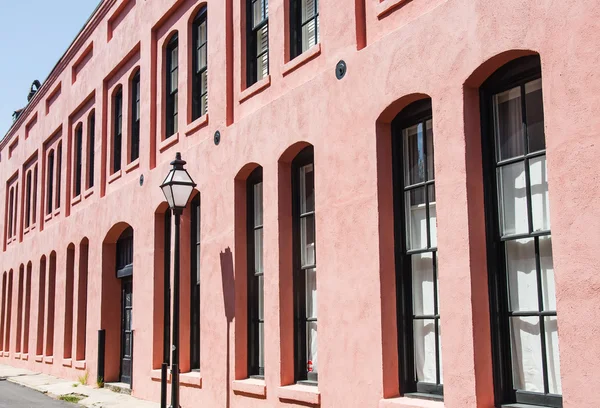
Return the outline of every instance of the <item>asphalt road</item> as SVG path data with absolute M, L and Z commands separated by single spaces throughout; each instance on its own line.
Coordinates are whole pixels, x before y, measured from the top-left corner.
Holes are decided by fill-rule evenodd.
M 39 392 L 10 382 L 5 380 L 0 380 L 0 408 L 73 408 L 77 405 L 61 401 L 55 400 Z

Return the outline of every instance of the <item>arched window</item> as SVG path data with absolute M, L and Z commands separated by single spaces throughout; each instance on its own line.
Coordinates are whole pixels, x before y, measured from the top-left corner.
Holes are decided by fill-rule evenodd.
M 178 35 L 176 32 L 170 39 L 166 48 L 166 65 L 167 69 L 166 76 L 166 88 L 165 92 L 166 96 L 166 132 L 165 139 L 175 134 L 178 130 Z
M 74 298 L 74 281 L 75 259 L 75 246 L 71 243 L 67 248 L 65 284 L 64 321 L 63 344 L 63 359 L 72 359 L 73 322 Z
M 38 172 L 38 168 L 37 163 L 34 167 L 33 184 L 33 190 L 32 219 L 31 223 L 35 225 L 37 213 L 37 198 Z
M 557 320 L 546 160 L 541 69 L 539 55 L 517 59 L 500 68 L 483 84 L 481 93 L 483 158 L 489 272 L 496 393 L 497 404 L 519 403 L 557 407 L 562 406 Z
M 77 125 L 75 132 L 75 181 L 74 196 L 79 196 L 81 193 L 82 162 L 82 149 L 83 127 L 81 123 Z
M 46 257 L 42 256 L 40 260 L 39 274 L 38 289 L 38 311 L 37 322 L 36 355 L 41 356 L 43 355 L 44 345 L 43 341 L 44 339 L 44 316 L 45 312 L 46 292 L 45 290 L 46 286 Z
M 29 350 L 29 337 L 31 306 L 31 290 L 32 268 L 32 264 L 30 261 L 27 266 L 26 272 L 25 295 L 24 315 L 23 332 L 23 341 L 22 350 L 23 354 L 28 354 Z
M 396 253 L 400 255 L 396 260 L 397 310 L 399 314 L 398 337 L 400 347 L 401 387 L 404 393 L 423 393 L 442 396 L 443 392 L 443 382 L 441 358 L 441 334 L 438 291 L 436 213 L 433 133 L 431 99 L 423 99 L 408 106 L 399 113 L 392 123 L 393 135 L 392 143 L 394 176 L 395 228 L 395 239 Z
M 200 194 L 196 194 L 191 203 L 191 224 L 190 228 L 191 234 L 191 246 L 190 250 L 191 256 L 191 269 L 190 284 L 191 288 L 190 299 L 191 308 L 190 313 L 190 327 L 191 337 L 190 357 L 191 369 L 196 370 L 200 370 L 200 220 Z
M 12 318 L 12 311 L 13 277 L 13 270 L 11 269 L 8 274 L 7 288 L 6 295 L 6 317 L 5 330 L 4 347 L 4 351 L 6 352 L 10 351 L 11 330 Z
M 129 226 L 121 235 L 117 242 L 116 249 L 116 257 L 117 277 L 120 278 L 131 276 L 133 272 L 133 229 Z
M 192 52 L 192 70 L 193 74 L 192 95 L 192 121 L 207 113 L 208 109 L 208 102 L 207 95 L 208 91 L 207 76 L 207 8 L 203 7 L 196 15 L 192 24 L 192 37 L 193 41 Z
M 76 338 L 76 361 L 85 361 L 86 357 L 86 335 L 87 313 L 88 278 L 88 265 L 89 243 L 88 239 L 84 238 L 80 244 L 80 249 L 78 275 L 78 291 L 77 300 L 78 304 L 76 322 L 77 327 Z
M 263 256 L 263 192 L 262 167 L 258 167 L 250 175 L 246 184 L 247 206 L 247 248 L 248 264 L 247 268 L 248 274 L 247 283 L 248 293 L 248 376 L 264 376 L 265 367 L 264 360 L 264 279 Z
M 317 293 L 316 240 L 315 219 L 314 150 L 312 146 L 308 146 L 300 152 L 292 162 L 292 207 L 294 242 L 294 272 L 293 282 L 294 290 L 295 342 L 295 373 L 296 381 L 306 381 L 314 383 L 318 382 Z
M 129 162 L 132 162 L 139 157 L 140 133 L 140 73 L 139 68 L 130 81 L 131 97 L 131 128 L 130 153 Z
M 22 338 L 23 316 L 23 305 L 24 285 L 24 281 L 25 273 L 23 264 L 21 264 L 19 268 L 17 287 L 17 320 L 15 352 L 17 353 L 21 353 Z
M 48 156 L 47 182 L 47 193 L 46 210 L 46 214 L 51 214 L 53 209 L 53 197 L 54 175 L 54 150 L 51 150 Z
M 291 60 L 306 51 L 320 41 L 319 24 L 319 8 L 318 6 L 319 0 L 290 0 L 290 27 L 291 33 L 290 37 L 291 45 L 290 43 Z
M 49 260 L 49 264 L 47 284 L 47 307 L 46 332 L 46 345 L 45 356 L 54 356 L 54 348 L 53 350 L 54 341 L 55 306 L 56 302 L 55 294 L 56 288 L 56 252 L 53 251 L 50 255 Z
M 118 172 L 121 168 L 122 135 L 122 111 L 123 106 L 122 87 L 119 85 L 113 96 L 113 153 L 112 173 Z
M 87 187 L 88 189 L 94 186 L 94 170 L 95 148 L 95 113 L 93 110 L 88 117 L 88 140 L 87 149 L 88 153 L 87 168 Z
M 6 311 L 5 307 L 6 305 L 7 287 L 6 289 L 7 281 L 7 274 L 5 271 L 2 276 L 2 288 L 0 310 L 1 308 L 0 315 L 0 350 L 5 351 L 4 346 L 5 319 Z
M 269 54 L 268 50 L 269 46 L 268 37 L 268 0 L 246 0 L 246 7 L 247 29 L 246 35 L 247 57 L 247 86 L 250 86 L 268 75 L 269 71 Z

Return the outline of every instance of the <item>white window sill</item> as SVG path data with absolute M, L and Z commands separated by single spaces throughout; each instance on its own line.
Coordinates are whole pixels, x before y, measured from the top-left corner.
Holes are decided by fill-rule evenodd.
M 396 397 L 398 398 L 381 399 L 379 402 L 379 408 L 444 408 L 444 404 L 442 401 L 438 401 L 423 399 L 407 397 Z
M 260 379 L 248 378 L 249 379 L 237 380 L 232 381 L 232 390 L 237 394 L 247 395 L 259 397 L 266 398 L 266 385 L 264 380 Z
M 279 399 L 283 401 L 294 402 L 298 402 L 313 405 L 320 405 L 320 394 L 319 390 L 317 386 L 304 385 L 300 384 L 292 384 L 294 385 L 283 386 L 279 387 L 277 393 Z

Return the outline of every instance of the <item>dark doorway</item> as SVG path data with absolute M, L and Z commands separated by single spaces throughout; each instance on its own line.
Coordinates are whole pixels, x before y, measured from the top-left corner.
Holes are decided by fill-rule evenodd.
M 120 363 L 120 382 L 131 385 L 132 376 L 133 344 L 132 316 L 133 306 L 132 300 L 133 286 L 133 231 L 130 226 L 122 233 L 117 242 L 116 251 L 117 278 L 121 280 L 121 348 Z
M 133 284 L 131 275 L 130 277 L 123 278 L 121 282 L 122 287 L 121 304 L 121 360 L 120 381 L 131 385 L 133 348 L 133 333 L 131 328 L 132 316 L 132 290 Z

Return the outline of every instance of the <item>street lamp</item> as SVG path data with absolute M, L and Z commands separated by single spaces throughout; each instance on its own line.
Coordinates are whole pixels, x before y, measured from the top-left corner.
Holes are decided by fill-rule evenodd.
M 193 190 L 196 185 L 190 176 L 188 172 L 184 169 L 185 161 L 181 159 L 181 154 L 178 152 L 174 161 L 171 162 L 172 168 L 160 186 L 170 207 L 175 218 L 175 232 L 173 294 L 173 338 L 171 368 L 172 375 L 171 404 L 171 408 L 179 408 L 179 352 L 180 278 L 180 217 L 188 201 Z M 166 405 L 166 362 L 163 362 L 161 384 L 161 404 Z

